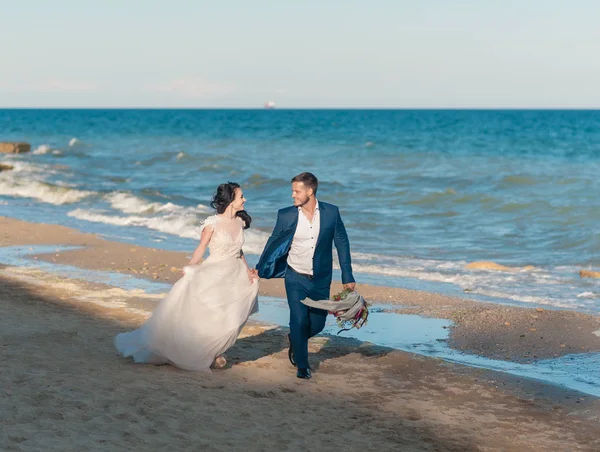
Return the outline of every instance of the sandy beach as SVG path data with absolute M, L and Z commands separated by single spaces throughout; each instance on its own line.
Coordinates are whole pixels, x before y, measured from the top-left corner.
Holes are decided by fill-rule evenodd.
M 314 378 L 309 382 L 297 380 L 287 358 L 286 328 L 250 322 L 228 356 L 228 366 L 209 375 L 189 373 L 169 366 L 138 365 L 118 357 L 111 341 L 116 333 L 139 326 L 148 315 L 156 296 L 65 277 L 30 268 L 5 265 L 0 265 L 0 302 L 2 306 L 0 345 L 3 372 L 0 376 L 2 390 L 0 450 L 205 450 L 209 451 L 262 450 L 543 451 L 600 450 L 600 403 L 596 397 L 536 381 L 403 352 L 342 337 L 317 337 L 311 343 L 311 362 L 315 369 Z M 396 311 L 453 320 L 449 343 L 454 348 L 489 357 L 521 362 L 600 350 L 600 338 L 592 333 L 600 329 L 600 320 L 595 316 L 568 311 L 501 306 L 410 290 L 360 285 L 359 290 L 371 301 L 392 305 Z M 171 252 L 108 241 L 61 226 L 31 223 L 0 217 L 0 246 L 69 245 L 82 247 L 77 250 L 32 256 L 32 268 L 37 260 L 89 269 L 124 273 L 170 284 L 178 278 L 181 267 L 187 263 L 186 253 Z M 261 281 L 261 295 L 284 296 L 281 280 Z

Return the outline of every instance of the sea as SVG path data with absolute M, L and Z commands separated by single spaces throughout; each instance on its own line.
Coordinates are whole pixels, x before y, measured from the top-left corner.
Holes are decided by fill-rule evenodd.
M 356 282 L 421 290 L 490 302 L 600 313 L 600 279 L 580 278 L 580 269 L 600 271 L 600 111 L 550 110 L 170 110 L 0 109 L 0 141 L 26 141 L 33 147 L 27 154 L 0 154 L 0 163 L 12 165 L 14 170 L 0 172 L 0 215 L 36 222 L 62 224 L 112 240 L 191 253 L 198 242 L 198 223 L 213 212 L 209 204 L 218 184 L 233 180 L 241 185 L 248 200 L 246 208 L 254 220 L 247 233 L 245 251 L 251 262 L 256 262 L 275 223 L 277 210 L 292 204 L 290 178 L 303 171 L 313 172 L 319 179 L 318 199 L 338 205 L 350 239 Z M 505 271 L 468 268 L 468 263 L 488 261 L 511 268 Z

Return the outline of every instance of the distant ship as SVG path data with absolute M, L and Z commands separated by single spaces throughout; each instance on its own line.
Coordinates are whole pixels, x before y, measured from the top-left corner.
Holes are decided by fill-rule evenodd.
M 264 106 L 265 109 L 274 109 L 275 107 L 275 102 L 273 101 L 269 101 L 265 103 Z

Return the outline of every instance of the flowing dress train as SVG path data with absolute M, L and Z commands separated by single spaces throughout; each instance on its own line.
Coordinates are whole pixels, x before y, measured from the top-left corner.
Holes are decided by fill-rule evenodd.
M 195 371 L 209 371 L 214 359 L 232 346 L 251 313 L 257 310 L 258 280 L 250 281 L 245 263 L 241 258 L 241 251 L 244 241 L 243 221 L 237 217 L 229 222 L 214 214 L 201 223 L 200 233 L 204 227 L 212 227 L 213 233 L 209 244 L 210 256 L 200 264 L 184 267 L 185 275 L 174 284 L 167 296 L 161 300 L 151 316 L 144 325 L 134 331 L 118 334 L 115 339 L 115 347 L 125 357 L 132 357 L 136 363 L 171 364 L 183 369 Z

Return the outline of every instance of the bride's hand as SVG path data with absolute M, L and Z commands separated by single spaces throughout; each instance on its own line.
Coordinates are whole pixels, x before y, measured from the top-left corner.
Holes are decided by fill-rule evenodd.
M 258 273 L 256 269 L 252 269 L 248 268 L 248 275 L 250 282 L 253 282 L 256 278 L 256 280 L 260 279 L 258 275 Z

